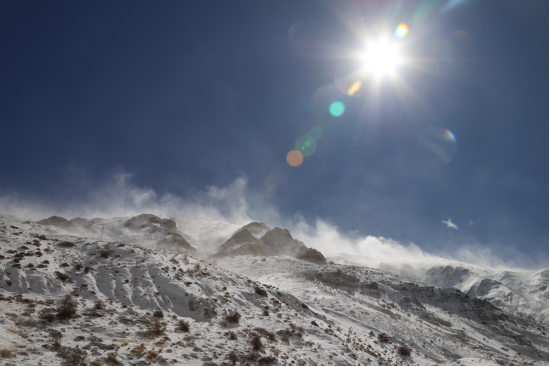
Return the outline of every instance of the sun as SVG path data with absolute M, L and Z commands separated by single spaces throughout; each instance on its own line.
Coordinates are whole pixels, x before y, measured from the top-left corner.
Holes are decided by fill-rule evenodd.
M 369 45 L 367 52 L 364 56 L 366 69 L 376 76 L 381 76 L 393 73 L 400 60 L 398 51 L 394 44 L 386 40 L 379 40 Z

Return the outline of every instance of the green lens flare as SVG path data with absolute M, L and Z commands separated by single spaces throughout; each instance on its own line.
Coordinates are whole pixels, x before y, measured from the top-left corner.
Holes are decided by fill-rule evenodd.
M 337 117 L 341 116 L 344 112 L 345 111 L 345 107 L 343 103 L 339 101 L 336 101 L 332 103 L 329 108 L 329 111 L 332 116 Z
M 317 144 L 316 140 L 312 137 L 308 135 L 304 135 L 297 139 L 295 146 L 295 149 L 300 152 L 301 152 L 304 157 L 307 157 L 311 155 L 315 152 L 317 148 Z
M 322 138 L 324 133 L 323 128 L 320 127 L 320 126 L 316 126 L 312 128 L 311 128 L 307 134 L 308 135 L 312 137 L 317 141 L 321 139 Z

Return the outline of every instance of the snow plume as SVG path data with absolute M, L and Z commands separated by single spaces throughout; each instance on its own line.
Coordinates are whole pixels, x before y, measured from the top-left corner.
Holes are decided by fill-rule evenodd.
M 518 250 L 511 248 L 502 249 L 503 253 L 506 252 L 506 257 L 514 261 L 505 261 L 486 246 L 475 244 L 459 246 L 450 251 L 446 249 L 436 254 L 426 252 L 414 243 L 404 245 L 394 240 L 381 237 L 365 236 L 358 236 L 354 231 L 346 235 L 335 226 L 319 219 L 312 225 L 308 224 L 303 218 L 297 217 L 294 225 L 290 223 L 287 227 L 294 237 L 302 241 L 309 247 L 316 248 L 335 262 L 352 265 L 361 265 L 385 270 L 411 278 L 417 278 L 427 269 L 434 266 L 459 265 L 467 264 L 488 269 L 498 269 L 518 271 L 548 266 L 543 264 L 535 264 L 526 256 L 521 254 Z
M 38 220 L 54 215 L 60 216 L 70 219 L 75 217 L 94 218 L 106 218 L 132 216 L 145 213 L 152 214 L 162 217 L 201 217 L 213 220 L 228 220 L 238 224 L 245 224 L 252 221 L 247 215 L 247 205 L 245 195 L 247 183 L 246 177 L 237 178 L 232 184 L 224 188 L 208 186 L 204 189 L 185 199 L 170 193 L 159 195 L 151 188 L 138 187 L 131 182 L 131 174 L 121 173 L 113 176 L 103 184 L 96 187 L 82 187 L 88 191 L 83 198 L 59 205 L 52 205 L 41 200 L 26 200 L 17 195 L 0 197 L 0 213 L 9 214 L 22 219 Z
M 282 216 L 274 206 L 269 203 L 270 195 L 255 192 L 247 187 L 247 178 L 243 176 L 238 178 L 228 186 L 223 188 L 208 186 L 189 197 L 183 198 L 170 193 L 160 195 L 150 188 L 137 186 L 131 182 L 131 175 L 124 173 L 113 176 L 103 184 L 95 187 L 86 186 L 86 182 L 81 183 L 88 192 L 81 199 L 55 206 L 49 205 L 43 201 L 31 199 L 24 200 L 15 195 L 0 197 L 0 213 L 7 214 L 23 219 L 39 220 L 55 215 L 70 219 L 75 217 L 96 218 L 128 217 L 146 213 L 164 217 L 200 217 L 212 220 L 226 220 L 242 226 L 253 221 L 262 221 L 272 228 L 276 226 L 289 230 L 293 237 L 303 242 L 306 246 L 316 248 L 326 255 L 339 261 L 389 270 L 397 268 L 402 275 L 414 276 L 413 273 L 434 265 L 448 264 L 453 261 L 458 261 L 487 268 L 516 269 L 520 266 L 534 268 L 530 260 L 515 249 L 509 249 L 505 258 L 514 259 L 514 263 L 505 263 L 488 248 L 476 244 L 458 247 L 451 252 L 442 252 L 438 254 L 427 253 L 415 244 L 403 245 L 393 240 L 380 237 L 362 236 L 356 231 L 344 233 L 335 226 L 321 219 L 312 224 L 299 215 L 288 217 Z M 443 221 L 451 228 L 456 225 L 450 221 Z

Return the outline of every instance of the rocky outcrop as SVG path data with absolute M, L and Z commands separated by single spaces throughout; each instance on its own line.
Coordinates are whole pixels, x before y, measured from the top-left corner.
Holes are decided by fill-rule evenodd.
M 172 219 L 163 219 L 151 214 L 143 214 L 131 218 L 124 223 L 124 227 L 128 229 L 136 231 L 148 226 L 153 225 L 157 225 L 168 230 L 172 230 L 172 231 L 177 229 L 176 224 Z
M 252 234 L 255 238 L 260 239 L 269 231 L 272 230 L 262 222 L 252 222 L 239 229 L 237 232 L 241 231 L 246 230 Z
M 173 251 L 178 251 L 183 249 L 194 252 L 197 250 L 185 240 L 181 235 L 177 234 L 170 234 L 164 238 L 159 241 L 158 244 L 161 247 L 167 248 Z
M 296 257 L 297 259 L 317 264 L 326 264 L 326 260 L 322 253 L 315 249 L 311 248 L 306 248 L 308 249 L 303 252 L 299 253 Z
M 215 257 L 238 256 L 244 255 L 261 256 L 267 256 L 264 250 L 260 244 L 260 241 L 251 234 L 248 229 L 241 229 L 234 234 L 230 239 L 223 244 L 218 252 L 214 255 Z
M 247 255 L 256 256 L 290 256 L 302 260 L 318 264 L 325 264 L 326 261 L 323 255 L 317 250 L 308 248 L 300 241 L 293 238 L 288 230 L 279 228 L 270 229 L 262 223 L 256 222 L 252 222 L 239 230 L 228 240 L 221 246 L 219 251 L 213 257 L 221 257 Z M 259 240 L 251 231 L 259 232 L 264 231 L 266 232 Z
M 268 232 L 261 238 L 260 243 L 265 250 L 268 256 L 279 255 L 287 255 L 295 258 L 298 253 L 306 251 L 307 247 L 300 241 L 293 238 L 288 230 L 276 227 Z

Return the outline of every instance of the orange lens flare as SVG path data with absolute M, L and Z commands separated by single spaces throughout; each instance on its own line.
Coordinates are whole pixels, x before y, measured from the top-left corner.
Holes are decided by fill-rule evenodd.
M 296 167 L 303 163 L 303 156 L 300 151 L 295 150 L 291 150 L 287 155 L 286 159 L 287 161 L 290 166 Z
M 349 88 L 347 92 L 348 96 L 352 96 L 361 89 L 361 82 L 359 81 L 357 81 Z

